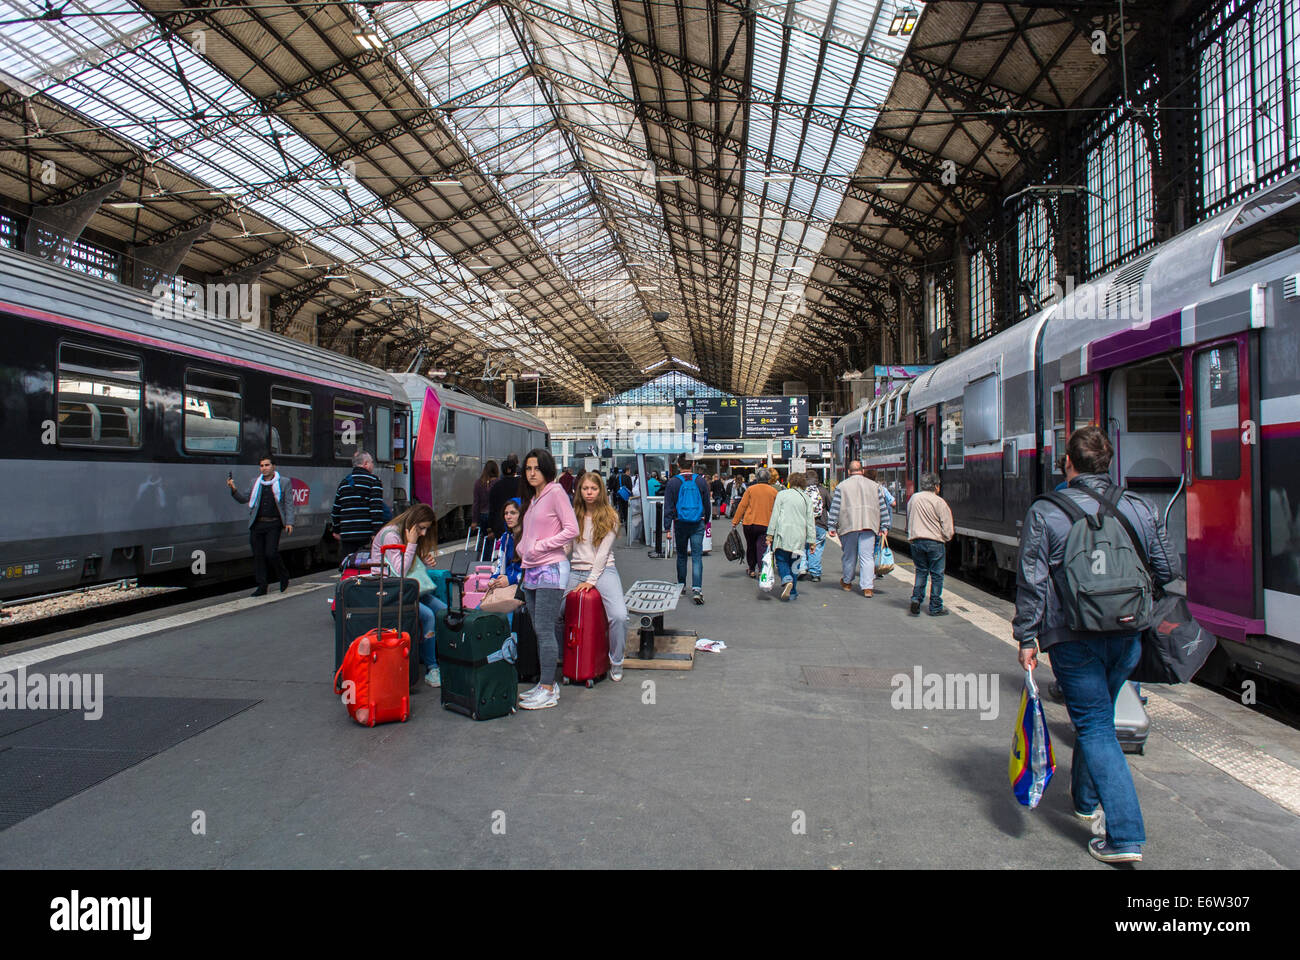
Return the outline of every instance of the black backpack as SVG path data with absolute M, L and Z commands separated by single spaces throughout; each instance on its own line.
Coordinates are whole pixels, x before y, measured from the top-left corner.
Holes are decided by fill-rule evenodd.
M 1084 486 L 1075 487 L 1098 502 L 1098 512 L 1091 516 L 1063 492 L 1054 492 L 1035 498 L 1051 503 L 1064 512 L 1071 522 L 1062 565 L 1054 577 L 1061 598 L 1067 625 L 1074 631 L 1100 633 L 1137 632 L 1145 630 L 1151 619 L 1154 591 L 1148 560 L 1140 538 L 1117 507 L 1124 490 L 1113 484 L 1102 497 Z

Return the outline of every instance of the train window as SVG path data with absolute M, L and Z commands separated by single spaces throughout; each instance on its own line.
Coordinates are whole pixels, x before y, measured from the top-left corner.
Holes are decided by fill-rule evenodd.
M 201 453 L 232 454 L 239 452 L 242 423 L 242 394 L 240 382 L 237 378 L 188 368 L 185 372 L 183 410 L 183 448 L 188 453 Z
M 135 448 L 141 446 L 140 423 L 140 408 L 142 397 L 142 361 L 136 357 L 109 353 L 64 342 L 58 349 L 58 415 L 57 438 L 59 444 Z
M 1195 358 L 1196 450 L 1196 473 L 1198 477 L 1210 479 L 1237 479 L 1240 474 L 1240 430 L 1238 414 L 1238 361 L 1236 344 L 1230 344 L 1198 352 Z
M 956 399 L 944 404 L 942 410 L 942 420 L 941 443 L 943 447 L 943 455 L 944 465 L 950 468 L 962 466 L 964 449 L 963 428 L 963 413 L 960 399 Z
M 1054 389 L 1052 396 L 1052 418 L 1055 452 L 1057 458 L 1064 454 L 1066 445 L 1064 387 Z
M 365 449 L 365 408 L 361 402 L 342 398 L 335 398 L 333 414 L 334 448 L 335 456 L 341 459 L 350 459 L 357 450 Z
M 1082 427 L 1096 424 L 1095 409 L 1095 393 L 1094 380 L 1090 380 L 1075 385 L 1070 388 L 1070 408 L 1071 430 L 1076 430 Z
M 299 457 L 310 457 L 312 452 L 312 398 L 310 393 L 274 385 L 271 390 L 271 410 L 270 423 L 272 452 L 278 456 Z
M 888 417 L 888 425 L 893 426 L 897 421 L 897 398 L 889 400 Z
M 996 374 L 991 374 L 968 384 L 963 394 L 963 403 L 965 440 L 973 445 L 991 442 L 1000 439 L 1000 419 L 998 405 L 998 386 Z
M 1267 258 L 1300 245 L 1300 190 L 1293 184 L 1245 207 L 1222 241 L 1222 275 L 1246 268 Z
M 1177 433 L 1180 429 L 1181 390 L 1178 377 L 1170 363 L 1165 358 L 1129 368 L 1125 373 L 1128 433 Z
M 448 408 L 445 412 L 445 425 L 444 432 L 448 435 L 454 435 L 456 431 L 456 411 Z
M 394 460 L 393 453 L 392 409 L 385 406 L 377 406 L 376 411 L 376 458 L 380 460 Z

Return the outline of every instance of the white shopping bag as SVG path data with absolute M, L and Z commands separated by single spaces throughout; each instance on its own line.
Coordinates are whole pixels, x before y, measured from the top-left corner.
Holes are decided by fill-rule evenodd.
M 773 550 L 768 549 L 764 555 L 759 568 L 758 583 L 760 590 L 771 593 L 777 580 Z

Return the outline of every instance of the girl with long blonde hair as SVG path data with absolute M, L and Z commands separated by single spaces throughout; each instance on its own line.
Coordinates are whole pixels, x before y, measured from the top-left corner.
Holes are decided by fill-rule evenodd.
M 583 476 L 575 491 L 574 510 L 579 532 L 572 544 L 568 589 L 580 591 L 595 589 L 600 595 L 608 623 L 610 679 L 616 682 L 622 679 L 626 632 L 627 613 L 621 580 L 615 567 L 612 553 L 620 522 L 618 512 L 610 505 L 603 480 L 597 472 L 589 472 Z

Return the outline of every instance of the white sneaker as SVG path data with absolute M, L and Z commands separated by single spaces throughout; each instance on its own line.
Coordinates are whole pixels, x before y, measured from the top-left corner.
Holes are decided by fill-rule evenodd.
M 424 679 L 425 683 L 432 687 L 437 688 L 441 686 L 440 669 L 435 666 L 427 672 Z
M 541 688 L 540 682 L 517 696 L 520 701 L 533 698 Z
M 623 670 L 622 665 L 611 666 L 609 673 L 609 677 L 612 682 L 620 682 L 623 677 Z
M 559 698 L 559 685 L 557 684 L 549 691 L 541 687 L 535 697 L 521 701 L 519 708 L 529 710 L 543 709 L 556 706 Z

